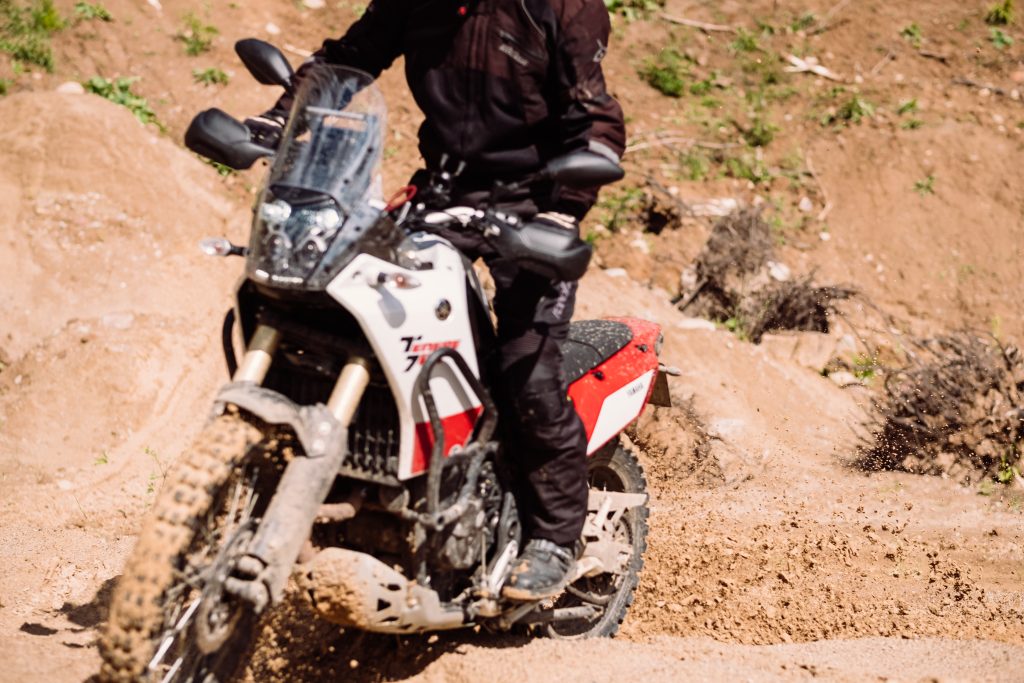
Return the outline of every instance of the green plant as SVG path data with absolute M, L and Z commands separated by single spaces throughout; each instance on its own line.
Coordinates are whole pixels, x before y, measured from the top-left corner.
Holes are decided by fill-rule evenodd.
M 12 0 L 0 0 L 0 51 L 10 54 L 15 61 L 37 65 L 49 71 L 54 69 L 54 61 L 50 41 L 52 34 L 66 26 L 53 4 L 53 0 L 35 0 L 27 7 L 16 6 Z
M 664 7 L 664 0 L 603 0 L 608 11 L 613 14 L 618 14 L 624 17 L 628 21 L 647 18 L 648 16 Z
M 229 76 L 221 69 L 214 67 L 203 69 L 194 69 L 192 73 L 194 81 L 199 84 L 206 85 L 225 85 L 230 81 Z
M 722 327 L 735 335 L 740 341 L 749 342 L 750 336 L 747 323 L 742 315 L 736 315 L 727 319 L 721 323 Z
M 211 25 L 204 24 L 201 19 L 191 12 L 183 18 L 184 28 L 176 37 L 185 44 L 186 55 L 197 56 L 206 52 L 212 48 L 213 38 L 219 34 L 218 29 Z
M 923 36 L 919 25 L 915 22 L 901 30 L 900 36 L 909 42 L 916 49 L 921 47 Z
M 916 130 L 922 127 L 924 123 L 921 119 L 911 118 L 901 123 L 901 128 L 905 130 Z
M 128 108 L 143 125 L 152 123 L 164 131 L 163 125 L 158 121 L 155 113 L 151 108 L 147 100 L 132 91 L 131 86 L 138 78 L 119 78 L 112 80 L 96 76 L 83 83 L 85 90 L 90 93 L 98 95 L 117 104 Z
M 826 126 L 835 124 L 840 125 L 848 123 L 851 124 L 858 124 L 865 118 L 873 118 L 875 110 L 873 105 L 856 94 L 854 94 L 833 113 L 827 114 L 821 120 L 822 125 Z
M 639 211 L 645 198 L 645 193 L 642 188 L 634 187 L 626 187 L 609 194 L 604 194 L 596 206 L 600 211 L 601 221 L 610 231 L 614 231 L 630 217 Z
M 878 365 L 874 358 L 866 354 L 857 354 L 851 359 L 852 373 L 858 380 L 865 383 L 869 382 L 877 375 Z
M 742 134 L 747 144 L 753 147 L 764 147 L 771 143 L 774 139 L 775 135 L 779 130 L 779 128 L 763 117 L 758 116 L 754 120 L 750 128 L 742 129 Z
M 219 176 L 226 177 L 233 175 L 237 173 L 236 169 L 231 168 L 231 167 L 219 162 L 201 157 L 205 162 L 216 170 Z
M 695 96 L 707 96 L 712 90 L 717 79 L 717 73 L 713 73 L 710 76 L 702 80 L 696 81 L 689 86 L 689 93 Z
M 993 27 L 990 30 L 990 41 L 997 50 L 1002 50 L 1011 47 L 1014 43 L 1013 38 L 1000 29 Z
M 990 25 L 997 26 L 1004 26 L 1013 23 L 1014 17 L 1014 0 L 1004 0 L 996 3 L 990 7 L 985 17 L 985 22 Z
M 729 46 L 732 51 L 738 53 L 742 53 L 758 51 L 760 48 L 756 35 L 741 28 L 736 31 L 736 38 L 731 42 Z
M 793 33 L 797 33 L 809 29 L 817 23 L 817 18 L 815 14 L 811 12 L 805 12 L 805 13 L 794 19 L 790 25 L 790 28 Z
M 1003 460 L 1002 467 L 996 475 L 996 480 L 1003 484 L 1008 484 L 1013 482 L 1017 478 L 1021 476 L 1020 470 L 1016 466 L 1008 464 Z
M 0 96 L 3 96 L 7 94 L 12 83 L 9 79 L 0 79 Z M 0 364 L 0 370 L 2 370 L 2 364 Z
M 934 195 L 935 191 L 934 186 L 936 178 L 933 174 L 930 174 L 923 179 L 916 181 L 914 185 L 914 191 L 923 196 Z
M 898 115 L 902 115 L 917 112 L 918 110 L 918 102 L 916 98 L 914 98 L 901 103 L 897 110 Z
M 648 60 L 643 68 L 639 71 L 639 75 L 650 85 L 663 94 L 668 96 L 677 98 L 682 96 L 686 85 L 684 79 L 688 74 L 688 69 L 686 65 L 686 58 L 674 49 L 670 48 L 661 51 L 656 59 Z
M 682 175 L 687 179 L 693 181 L 702 181 L 706 179 L 710 172 L 710 163 L 706 156 L 702 153 L 696 150 L 692 150 L 684 154 L 680 159 L 680 164 L 682 171 Z
M 745 153 L 725 158 L 723 162 L 724 174 L 728 177 L 747 180 L 756 185 L 768 182 L 773 178 L 772 172 L 763 161 L 753 154 Z
M 104 465 L 109 463 L 109 454 L 107 451 L 103 451 L 101 454 L 94 459 L 94 465 Z
M 91 3 L 80 1 L 74 5 L 75 15 L 82 20 L 100 20 L 108 23 L 114 19 L 107 9 L 98 3 Z

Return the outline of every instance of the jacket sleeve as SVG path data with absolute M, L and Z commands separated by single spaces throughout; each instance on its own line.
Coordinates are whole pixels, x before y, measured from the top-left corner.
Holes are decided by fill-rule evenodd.
M 372 0 L 364 13 L 340 39 L 326 39 L 321 47 L 297 70 L 290 89 L 282 96 L 268 113 L 276 112 L 287 115 L 293 103 L 295 91 L 310 68 L 317 63 L 344 65 L 365 71 L 375 79 L 400 56 L 405 9 L 402 5 L 403 0 Z
M 388 68 L 401 53 L 401 39 L 403 34 L 406 11 L 402 0 L 372 0 L 364 13 L 341 38 L 325 40 L 321 49 L 313 56 L 328 63 L 349 66 L 366 72 L 376 79 L 384 69 Z
M 556 109 L 558 115 L 556 124 L 557 148 L 562 153 L 585 149 L 604 155 L 618 162 L 624 152 L 626 136 L 622 109 L 617 101 L 607 92 L 601 62 L 606 53 L 610 30 L 609 15 L 602 0 L 583 0 L 580 8 L 562 27 L 558 37 L 555 58 L 557 85 L 560 97 Z M 596 201 L 598 188 L 581 189 L 563 188 L 555 200 L 555 209 L 581 219 Z

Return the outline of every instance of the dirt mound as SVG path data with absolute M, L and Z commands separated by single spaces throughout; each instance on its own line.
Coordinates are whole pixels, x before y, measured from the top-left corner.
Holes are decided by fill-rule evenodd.
M 0 625 L 12 650 L 1 678 L 51 680 L 69 675 L 82 679 L 97 668 L 91 642 L 100 617 L 83 615 L 103 615 L 104 583 L 117 575 L 141 518 L 171 459 L 202 423 L 212 390 L 226 374 L 218 353 L 218 316 L 223 314 L 239 264 L 204 258 L 194 246 L 202 235 L 244 231 L 246 212 L 230 200 L 214 171 L 152 128 L 144 128 L 127 110 L 94 96 L 23 92 L 0 99 L 0 113 L 7 122 L 0 139 L 0 313 L 4 367 L 0 368 L 0 471 L 5 493 L 0 498 L 0 525 L 9 540 L 0 570 Z M 58 648 L 49 648 L 41 633 L 56 635 Z
M 1024 431 L 1024 360 L 1016 347 L 1000 345 L 995 339 L 985 340 L 968 332 L 918 341 L 909 355 L 909 365 L 887 376 L 873 443 L 862 456 L 861 466 L 873 469 L 899 469 L 910 472 L 947 476 L 966 485 L 991 476 L 1004 483 L 1016 484 L 1020 477 L 1021 447 Z
M 202 257 L 194 246 L 200 236 L 244 229 L 244 214 L 225 199 L 213 170 L 151 128 L 147 129 L 126 109 L 95 96 L 48 93 L 22 93 L 0 99 L 0 114 L 7 123 L 0 133 L 0 200 L 5 208 L 0 217 L 0 313 L 5 323 L 2 345 L 12 361 L 72 319 L 100 318 L 107 313 L 152 311 L 170 315 L 193 311 L 195 304 L 214 305 L 209 297 L 192 296 L 211 291 L 210 285 L 231 280 L 218 280 L 215 269 L 198 267 Z M 174 286 L 152 286 L 163 281 Z

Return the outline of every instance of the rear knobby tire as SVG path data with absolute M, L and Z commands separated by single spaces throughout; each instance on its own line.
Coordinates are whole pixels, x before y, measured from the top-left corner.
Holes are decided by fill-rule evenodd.
M 223 493 L 235 470 L 247 457 L 261 438 L 261 431 L 232 411 L 213 420 L 198 437 L 193 444 L 170 468 L 112 596 L 108 623 L 99 644 L 103 661 L 100 676 L 101 682 L 124 683 L 148 680 L 147 666 L 153 658 L 166 625 L 165 605 L 167 593 L 180 579 L 180 572 L 189 554 L 212 515 L 221 514 L 224 498 Z
M 621 533 L 627 536 L 632 549 L 632 555 L 623 573 L 613 579 L 605 574 L 594 579 L 581 578 L 571 587 L 578 591 L 608 597 L 608 604 L 598 618 L 593 621 L 580 620 L 547 624 L 544 630 L 548 636 L 563 639 L 574 639 L 612 636 L 617 632 L 633 602 L 646 549 L 648 506 L 644 505 L 626 511 L 620 523 Z M 588 464 L 588 481 L 591 488 L 630 493 L 647 493 L 647 485 L 642 466 L 634 453 L 615 439 L 590 458 Z M 555 607 L 566 607 L 586 604 L 578 597 L 567 592 L 558 601 Z

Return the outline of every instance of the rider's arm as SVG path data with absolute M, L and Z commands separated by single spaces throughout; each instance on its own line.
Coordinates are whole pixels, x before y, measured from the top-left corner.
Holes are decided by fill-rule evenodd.
M 341 38 L 325 40 L 322 47 L 314 56 L 328 63 L 343 65 L 359 69 L 377 78 L 383 70 L 387 69 L 401 53 L 407 0 L 372 0 L 363 14 Z
M 327 63 L 352 67 L 366 72 L 376 79 L 401 53 L 401 38 L 404 31 L 405 3 L 409 0 L 373 0 L 359 19 L 349 27 L 348 31 L 340 39 L 326 39 L 319 50 L 297 70 L 290 88 L 264 116 L 277 113 L 282 120 L 291 107 L 295 91 L 310 67 L 317 63 Z
M 553 103 L 559 113 L 557 129 L 560 152 L 588 149 L 619 161 L 625 149 L 625 128 L 622 110 L 619 104 L 607 91 L 601 64 L 608 45 L 610 26 L 609 15 L 602 0 L 566 0 L 564 5 L 566 13 L 561 19 L 556 51 L 553 55 L 559 100 Z M 556 210 L 581 218 L 597 199 L 597 188 L 591 190 L 563 189 L 555 204 Z

